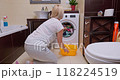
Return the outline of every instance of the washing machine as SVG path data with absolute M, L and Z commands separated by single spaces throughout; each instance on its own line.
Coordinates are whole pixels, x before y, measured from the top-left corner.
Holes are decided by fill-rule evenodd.
M 68 44 L 77 45 L 78 47 L 79 43 L 79 21 L 80 23 L 79 18 L 79 13 L 64 13 L 64 15 L 63 19 L 60 20 L 64 28 L 63 37 L 63 42 L 64 44 Z M 55 41 L 56 43 L 55 48 L 59 48 L 59 45 L 57 44 L 57 40 Z

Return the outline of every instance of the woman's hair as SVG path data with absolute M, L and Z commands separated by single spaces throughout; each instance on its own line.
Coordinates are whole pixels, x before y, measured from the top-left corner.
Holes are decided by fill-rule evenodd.
M 62 19 L 64 14 L 64 10 L 62 6 L 58 5 L 57 5 L 53 7 L 51 17 L 52 18 Z

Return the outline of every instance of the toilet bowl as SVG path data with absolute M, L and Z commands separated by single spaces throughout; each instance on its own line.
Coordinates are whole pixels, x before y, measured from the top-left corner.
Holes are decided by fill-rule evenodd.
M 85 50 L 85 57 L 87 61 L 91 64 L 119 64 L 120 62 L 120 42 L 98 42 L 100 43 L 95 43 L 88 45 L 86 49 Z

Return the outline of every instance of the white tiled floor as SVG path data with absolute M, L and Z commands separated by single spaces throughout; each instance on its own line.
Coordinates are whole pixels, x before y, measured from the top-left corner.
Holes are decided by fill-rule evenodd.
M 61 56 L 61 55 L 59 55 L 59 49 L 54 49 L 54 50 L 52 50 L 55 53 L 58 58 L 58 64 L 87 64 L 86 60 L 84 58 L 81 53 L 81 54 L 80 49 L 78 49 L 77 54 L 76 56 Z M 12 64 L 15 64 L 17 60 L 20 64 L 25 64 L 26 63 L 26 61 L 33 61 L 33 59 L 31 57 L 29 57 L 29 55 L 25 52 Z M 40 64 L 43 64 L 43 63 L 40 62 Z M 45 63 L 44 64 L 45 64 Z

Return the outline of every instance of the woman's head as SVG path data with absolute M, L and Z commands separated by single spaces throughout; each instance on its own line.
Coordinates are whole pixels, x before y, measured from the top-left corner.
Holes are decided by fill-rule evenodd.
M 60 20 L 61 19 L 62 19 L 64 14 L 64 10 L 62 6 L 58 5 L 57 5 L 53 7 L 51 16 L 52 18 L 56 18 Z

